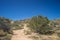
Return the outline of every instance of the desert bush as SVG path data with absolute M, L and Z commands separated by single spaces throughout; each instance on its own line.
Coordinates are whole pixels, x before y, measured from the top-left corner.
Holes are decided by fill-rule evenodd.
M 10 20 L 3 17 L 3 19 L 1 16 L 0 21 L 0 29 L 2 29 L 7 32 L 12 28 L 8 25 L 10 25 Z
M 60 33 L 57 33 L 57 36 L 60 37 Z
M 11 40 L 12 35 L 11 34 L 7 34 L 6 38 L 4 39 L 8 40 Z
M 11 40 L 12 35 L 10 34 L 7 35 L 2 37 L 0 37 L 0 40 Z
M 10 20 L 5 18 L 0 17 L 0 40 L 10 40 L 11 35 L 10 37 L 8 34 L 12 34 L 13 33 L 10 26 Z
M 0 29 L 0 37 L 1 37 L 6 35 L 6 31 L 5 33 L 4 31 Z
M 49 31 L 52 30 L 52 29 L 53 28 L 49 27 L 48 23 L 49 25 L 49 21 L 47 17 L 42 16 L 38 15 L 40 16 L 36 16 L 32 17 L 30 21 L 29 20 L 29 25 L 28 26 L 31 30 L 40 34 L 51 34 L 49 33 L 53 31 Z
M 15 25 L 15 23 L 11 25 L 12 29 L 14 30 L 23 29 L 23 27 L 24 25 L 16 23 Z

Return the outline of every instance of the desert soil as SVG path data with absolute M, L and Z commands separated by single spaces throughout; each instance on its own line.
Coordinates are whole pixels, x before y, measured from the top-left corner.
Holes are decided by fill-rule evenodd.
M 32 39 L 28 37 L 28 36 L 24 34 L 24 29 L 19 29 L 21 30 L 13 30 L 14 35 L 12 36 L 11 40 L 32 40 Z M 27 25 L 23 26 L 26 27 L 26 26 Z

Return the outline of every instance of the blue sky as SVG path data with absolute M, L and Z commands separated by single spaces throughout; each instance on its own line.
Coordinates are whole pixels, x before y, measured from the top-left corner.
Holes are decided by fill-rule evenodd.
M 16 20 L 22 19 L 29 18 L 36 15 L 41 15 L 46 16 L 50 19 L 60 18 L 60 0 L 0 0 L 0 16 L 1 16 L 15 20 Z

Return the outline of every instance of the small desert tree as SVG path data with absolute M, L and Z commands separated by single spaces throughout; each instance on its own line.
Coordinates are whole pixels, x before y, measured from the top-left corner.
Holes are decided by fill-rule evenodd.
M 50 27 L 49 27 L 48 23 L 49 25 L 49 21 L 47 17 L 42 16 L 38 15 L 40 16 L 36 16 L 32 17 L 30 21 L 29 20 L 29 25 L 28 25 L 31 30 L 38 33 L 43 34 L 48 34 L 53 33 L 49 31 L 53 29 Z

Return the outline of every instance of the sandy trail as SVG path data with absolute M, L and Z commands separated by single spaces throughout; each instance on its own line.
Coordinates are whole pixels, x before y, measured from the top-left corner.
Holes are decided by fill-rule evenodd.
M 20 29 L 22 30 L 13 30 L 14 34 L 15 35 L 13 35 L 11 40 L 32 40 L 32 39 L 28 37 L 28 36 L 24 34 L 24 29 Z M 27 25 L 23 26 L 26 27 L 26 26 Z

